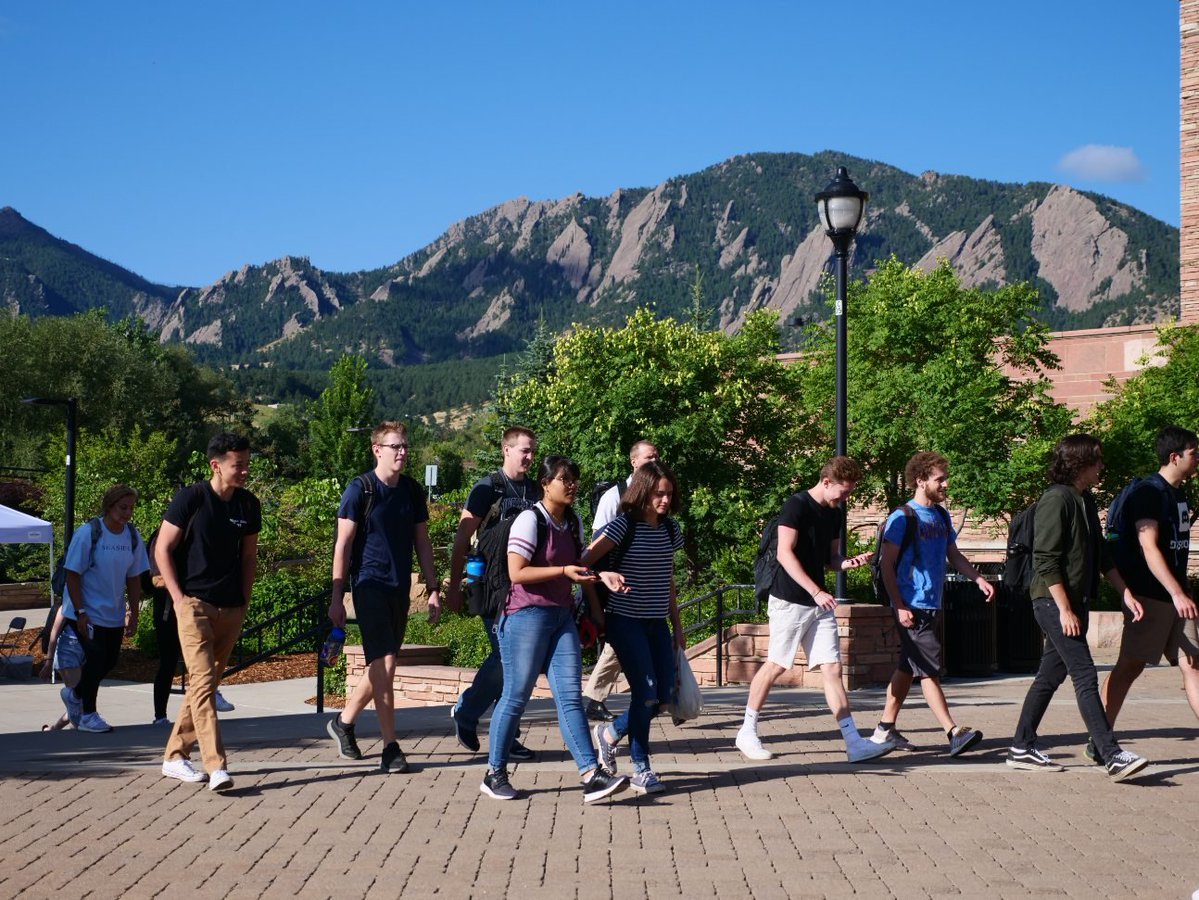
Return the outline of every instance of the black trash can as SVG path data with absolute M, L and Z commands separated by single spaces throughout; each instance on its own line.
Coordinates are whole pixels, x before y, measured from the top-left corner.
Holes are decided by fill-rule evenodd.
M 944 627 L 944 663 L 947 674 L 963 676 L 987 676 L 997 672 L 997 631 L 996 608 L 994 603 L 987 603 L 978 587 L 972 581 L 957 573 L 949 573 L 944 586 L 942 603 Z
M 1039 668 L 1044 642 L 1043 632 L 1035 620 L 1031 600 L 1027 591 L 1009 584 L 1002 584 L 997 598 L 998 634 L 998 654 L 999 670 L 1006 673 L 1033 673 Z

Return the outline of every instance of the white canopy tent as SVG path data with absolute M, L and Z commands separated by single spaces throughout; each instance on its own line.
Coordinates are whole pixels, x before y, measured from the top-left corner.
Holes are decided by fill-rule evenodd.
M 51 523 L 0 504 L 0 543 L 45 543 L 53 545 L 53 531 Z
M 51 575 L 54 567 L 53 528 L 49 522 L 8 507 L 0 505 L 0 544 L 26 543 L 45 544 L 49 545 L 49 571 Z

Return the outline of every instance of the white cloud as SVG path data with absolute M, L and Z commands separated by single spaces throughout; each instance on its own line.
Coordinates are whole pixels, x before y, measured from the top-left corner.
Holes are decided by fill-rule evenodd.
M 1064 155 L 1058 163 L 1058 169 L 1079 178 L 1092 181 L 1121 182 L 1140 182 L 1146 179 L 1147 173 L 1132 148 L 1090 144 L 1078 148 Z

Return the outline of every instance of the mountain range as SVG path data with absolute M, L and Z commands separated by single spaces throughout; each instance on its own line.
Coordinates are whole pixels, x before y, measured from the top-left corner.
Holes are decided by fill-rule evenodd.
M 885 164 L 828 152 L 817 154 L 767 153 L 744 155 L 652 187 L 620 189 L 605 197 L 571 196 L 555 200 L 514 199 L 455 224 L 433 243 L 382 269 L 349 273 L 323 272 L 301 256 L 242 266 L 206 287 L 156 285 L 30 223 L 11 207 L 0 210 L 0 299 L 12 314 L 63 315 L 104 306 L 113 318 L 136 314 L 163 340 L 184 340 L 204 361 L 224 365 L 265 365 L 292 370 L 323 370 L 343 352 L 359 352 L 379 368 L 488 357 L 521 349 L 540 319 L 557 332 L 574 324 L 618 323 L 636 305 L 651 305 L 662 314 L 684 315 L 693 305 L 693 285 L 700 284 L 711 326 L 734 331 L 753 309 L 778 309 L 785 323 L 823 310 L 820 288 L 832 247 L 819 227 L 813 197 L 844 164 L 857 184 L 872 195 L 851 257 L 851 275 L 860 277 L 889 255 L 926 268 L 946 257 L 968 287 L 1030 281 L 1040 289 L 1045 320 L 1057 330 L 1154 321 L 1177 315 L 1179 299 L 1179 229 L 1109 198 L 1050 183 L 1008 184 L 929 172 L 916 176 Z

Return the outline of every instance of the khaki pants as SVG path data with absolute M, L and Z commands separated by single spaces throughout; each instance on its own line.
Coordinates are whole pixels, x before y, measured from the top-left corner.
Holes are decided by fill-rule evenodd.
M 593 669 L 583 693 L 590 700 L 604 702 L 611 693 L 621 674 L 621 666 L 614 649 L 611 643 L 606 643 Z
M 238 639 L 246 613 L 246 607 L 217 607 L 195 597 L 186 596 L 176 611 L 181 652 L 188 671 L 188 681 L 183 703 L 165 749 L 164 759 L 189 758 L 193 744 L 198 742 L 204 769 L 209 773 L 226 769 L 227 765 L 215 704 L 215 694 L 229 656 Z

